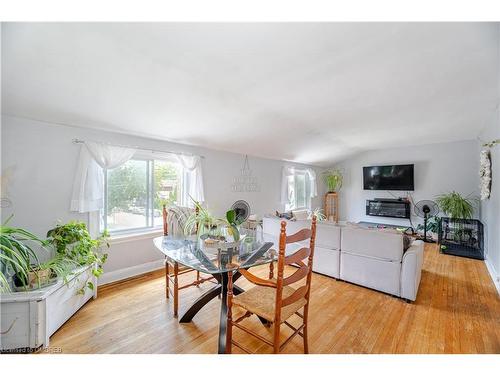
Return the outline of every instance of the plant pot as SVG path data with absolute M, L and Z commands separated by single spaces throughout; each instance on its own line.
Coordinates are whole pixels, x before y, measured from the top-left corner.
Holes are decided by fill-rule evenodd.
M 52 269 L 45 269 L 43 270 L 36 270 L 28 272 L 28 279 L 26 283 L 16 274 L 13 278 L 14 286 L 16 291 L 25 291 L 39 288 L 44 286 L 50 283 L 52 274 Z

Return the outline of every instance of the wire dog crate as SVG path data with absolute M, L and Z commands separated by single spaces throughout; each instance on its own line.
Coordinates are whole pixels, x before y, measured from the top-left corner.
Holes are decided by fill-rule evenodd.
M 477 259 L 484 260 L 483 224 L 479 220 L 471 219 L 455 219 L 443 217 L 440 225 L 438 235 L 440 247 L 443 253 L 453 255 Z

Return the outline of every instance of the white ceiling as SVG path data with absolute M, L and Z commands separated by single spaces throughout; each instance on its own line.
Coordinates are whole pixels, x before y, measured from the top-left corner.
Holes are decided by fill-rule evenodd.
M 492 117 L 498 102 L 499 38 L 498 24 L 490 23 L 315 23 L 262 24 L 100 23 L 17 23 L 2 25 L 2 111 L 6 114 L 80 126 L 105 129 L 263 157 L 326 165 L 364 150 L 398 146 L 473 139 Z

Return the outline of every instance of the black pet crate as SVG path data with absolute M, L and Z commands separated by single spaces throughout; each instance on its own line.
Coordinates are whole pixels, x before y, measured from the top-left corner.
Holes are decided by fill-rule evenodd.
M 443 217 L 440 225 L 438 234 L 439 238 L 439 242 L 442 253 L 459 256 L 477 259 L 484 260 L 483 224 L 479 220 L 469 219 L 455 219 Z

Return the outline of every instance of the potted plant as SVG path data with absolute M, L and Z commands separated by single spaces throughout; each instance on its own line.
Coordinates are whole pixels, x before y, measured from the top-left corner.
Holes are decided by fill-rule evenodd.
M 216 248 L 225 249 L 237 247 L 241 239 L 239 227 L 243 222 L 238 218 L 235 210 L 230 210 L 226 212 L 225 218 L 218 218 L 213 215 L 198 202 L 193 199 L 196 210 L 186 219 L 184 227 L 184 233 L 186 236 L 196 232 L 197 237 L 203 239 L 205 246 Z
M 315 216 L 316 216 L 317 221 L 324 221 L 326 220 L 326 216 L 323 212 L 323 209 L 319 208 L 315 208 L 309 215 L 309 219 L 312 219 L 314 215 Z
M 236 211 L 234 210 L 230 210 L 226 212 L 226 219 L 224 220 L 219 220 L 226 226 L 227 230 L 227 233 L 231 236 L 232 236 L 235 242 L 238 242 L 240 239 L 239 227 L 242 223 L 242 221 L 237 218 Z
M 322 174 L 325 185 L 326 184 L 328 192 L 330 193 L 337 192 L 342 186 L 343 181 L 343 177 L 342 173 L 340 169 L 331 169 L 324 171 Z
M 14 275 L 14 285 L 17 291 L 26 291 L 44 287 L 57 281 L 57 277 L 61 277 L 66 282 L 68 277 L 77 265 L 75 262 L 61 255 L 57 255 L 45 262 L 40 263 L 36 265 L 32 264 L 28 273 L 27 281 L 23 282 L 19 275 Z
M 436 197 L 436 201 L 439 206 L 444 213 L 453 219 L 472 219 L 474 210 L 474 207 L 476 203 L 476 199 L 468 196 L 464 197 L 460 194 L 454 191 L 440 195 Z
M 11 215 L 0 227 L 0 291 L 5 292 L 11 291 L 11 284 L 15 283 L 15 287 L 21 287 L 28 288 L 30 284 L 30 280 L 37 280 L 40 282 L 46 279 L 46 272 L 37 272 L 37 267 L 39 263 L 37 255 L 33 248 L 36 243 L 41 249 L 45 247 L 47 243 L 33 234 L 23 229 L 8 226 L 8 222 L 12 219 Z
M 197 201 L 191 198 L 193 200 L 195 207 L 195 212 L 194 212 L 186 218 L 183 230 L 185 235 L 190 235 L 196 231 L 197 238 L 204 234 L 208 234 L 215 235 L 217 231 L 217 225 L 218 219 L 213 215 Z
M 444 230 L 445 234 L 444 238 L 448 239 L 450 233 L 453 240 L 460 243 L 468 241 L 472 241 L 472 234 L 471 230 L 465 226 L 467 220 L 471 220 L 473 218 L 474 208 L 477 202 L 477 198 L 471 198 L 470 196 L 464 197 L 460 194 L 454 191 L 436 197 L 436 201 L 440 208 L 452 221 L 447 221 Z
M 63 259 L 72 263 L 77 266 L 95 266 L 91 273 L 96 277 L 99 277 L 103 271 L 102 265 L 104 264 L 107 258 L 107 254 L 101 252 L 103 246 L 109 247 L 107 240 L 109 236 L 106 231 L 98 238 L 92 240 L 85 223 L 76 221 L 71 221 L 66 224 L 60 224 L 47 232 L 48 243 L 54 246 L 57 255 Z M 92 282 L 87 281 L 86 286 L 93 291 L 94 287 Z M 79 293 L 84 292 L 81 289 Z
M 440 218 L 437 216 L 433 216 L 429 218 L 428 217 L 426 229 L 425 227 L 424 229 L 424 224 L 418 224 L 417 228 L 417 231 L 424 231 L 425 228 L 427 232 L 433 233 L 432 234 L 432 238 L 436 239 L 439 229 L 440 225 Z

